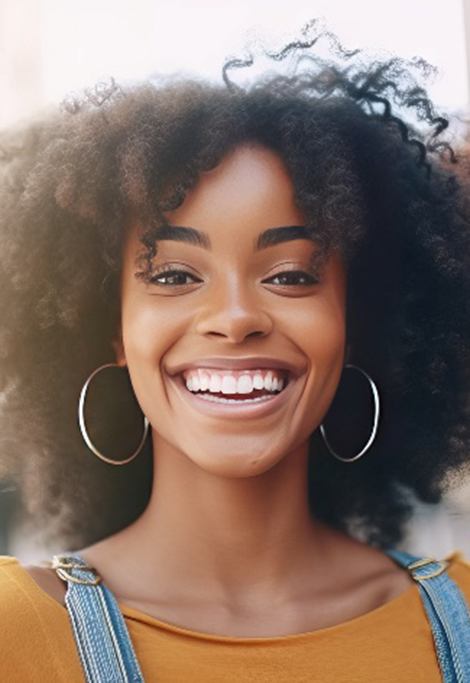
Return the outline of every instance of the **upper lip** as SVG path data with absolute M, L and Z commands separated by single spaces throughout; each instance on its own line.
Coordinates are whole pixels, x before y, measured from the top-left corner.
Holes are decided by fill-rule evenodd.
M 177 375 L 186 370 L 200 368 L 226 370 L 263 369 L 276 368 L 286 370 L 296 376 L 300 375 L 301 371 L 292 361 L 264 356 L 251 356 L 243 358 L 212 357 L 183 362 L 170 368 L 166 368 L 169 375 Z

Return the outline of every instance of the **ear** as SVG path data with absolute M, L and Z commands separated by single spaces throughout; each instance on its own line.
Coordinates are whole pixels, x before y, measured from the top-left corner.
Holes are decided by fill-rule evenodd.
M 114 350 L 115 356 L 115 362 L 119 365 L 123 367 L 127 364 L 124 348 L 122 334 L 123 331 L 119 330 L 118 335 L 113 339 L 112 344 Z

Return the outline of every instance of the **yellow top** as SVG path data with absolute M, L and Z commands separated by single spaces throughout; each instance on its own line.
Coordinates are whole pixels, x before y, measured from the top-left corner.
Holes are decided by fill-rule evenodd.
M 268 683 L 311 683 L 316 680 L 325 683 L 350 683 L 412 681 L 416 683 L 442 683 L 430 628 L 416 584 L 389 602 L 369 612 L 335 626 L 301 634 L 273 637 L 226 637 L 193 631 L 160 621 L 124 604 L 120 604 L 146 683 L 239 683 L 244 681 Z M 51 683 L 83 683 L 84 677 L 75 645 L 67 610 L 38 585 L 14 556 L 0 556 L 0 680 L 10 683 L 46 682 Z M 470 605 L 470 564 L 460 551 L 455 551 L 446 558 L 450 563 L 448 573 L 460 587 Z

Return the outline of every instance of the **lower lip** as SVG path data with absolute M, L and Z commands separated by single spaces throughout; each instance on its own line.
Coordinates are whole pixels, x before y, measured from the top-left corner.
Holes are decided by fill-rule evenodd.
M 287 386 L 279 393 L 275 394 L 263 401 L 250 403 L 240 401 L 240 404 L 230 403 L 219 403 L 205 399 L 189 391 L 183 383 L 183 379 L 180 375 L 177 379 L 171 379 L 178 392 L 189 405 L 201 413 L 210 416 L 230 418 L 254 418 L 268 415 L 277 411 L 288 402 L 295 386 L 296 381 L 291 375 Z

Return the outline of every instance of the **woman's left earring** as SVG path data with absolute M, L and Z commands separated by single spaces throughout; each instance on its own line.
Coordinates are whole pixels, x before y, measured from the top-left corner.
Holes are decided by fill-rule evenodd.
M 149 421 L 144 414 L 144 431 L 139 445 L 135 451 L 126 459 L 117 461 L 109 458 L 102 454 L 95 446 L 90 439 L 86 426 L 84 413 L 85 401 L 88 388 L 91 381 L 99 372 L 106 368 L 117 367 L 123 370 L 123 367 L 115 363 L 109 363 L 101 366 L 92 372 L 84 384 L 80 394 L 78 408 L 78 420 L 81 433 L 84 440 L 89 449 L 99 458 L 105 462 L 112 465 L 124 465 L 132 461 L 138 454 L 142 448 L 148 433 Z
M 351 458 L 344 458 L 336 453 L 331 446 L 327 438 L 323 424 L 320 425 L 320 431 L 326 446 L 332 455 L 339 460 L 347 463 L 356 461 L 364 455 L 370 447 L 375 439 L 377 431 L 380 414 L 380 406 L 379 393 L 376 384 L 368 374 L 364 370 L 357 366 L 351 364 L 347 364 L 343 367 L 358 370 L 367 379 L 370 385 L 374 402 L 374 413 L 373 424 L 370 436 L 367 442 L 360 452 Z

